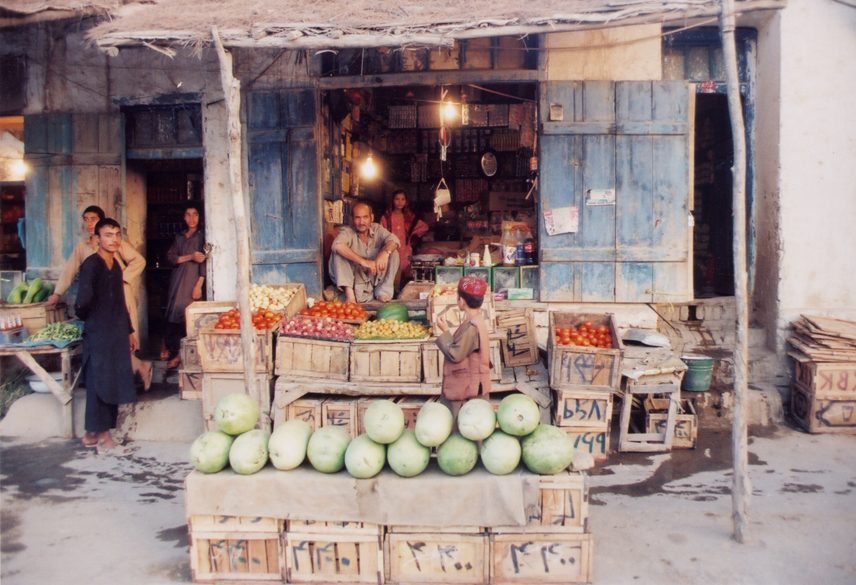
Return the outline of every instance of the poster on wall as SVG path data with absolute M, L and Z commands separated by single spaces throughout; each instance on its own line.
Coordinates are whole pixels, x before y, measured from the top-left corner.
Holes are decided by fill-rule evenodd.
M 579 210 L 577 206 L 569 206 L 559 208 L 547 209 L 543 212 L 547 234 L 551 236 L 566 233 L 575 233 L 578 231 L 579 217 Z
M 590 189 L 586 191 L 586 206 L 615 205 L 615 189 Z

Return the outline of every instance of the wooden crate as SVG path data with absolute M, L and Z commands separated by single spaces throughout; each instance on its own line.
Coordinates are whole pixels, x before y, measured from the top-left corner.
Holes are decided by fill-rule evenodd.
M 595 461 L 603 461 L 607 459 L 608 454 L 610 447 L 610 425 L 604 427 L 585 428 L 577 427 L 558 427 L 567 432 L 574 442 L 574 448 L 589 453 Z
M 295 289 L 295 293 L 291 298 L 283 311 L 284 319 L 286 322 L 298 314 L 300 310 L 306 308 L 307 304 L 305 285 L 302 283 L 287 283 L 285 284 L 279 284 L 267 285 L 274 288 Z
M 621 351 L 623 347 L 612 315 L 584 314 L 575 314 L 556 312 L 550 312 L 547 349 L 550 386 L 555 389 L 580 389 L 584 386 L 592 390 L 618 390 L 621 378 Z M 589 319 L 596 326 L 607 324 L 614 344 L 612 349 L 577 346 L 558 345 L 555 336 L 555 327 L 577 327 Z
M 552 584 L 587 583 L 592 582 L 593 539 L 591 534 L 546 533 L 541 534 L 523 533 L 490 534 L 491 585 L 516 584 L 536 584 L 541 585 Z
M 501 312 L 497 314 L 497 326 L 506 330 L 506 336 L 502 344 L 503 361 L 506 367 L 515 367 L 536 364 L 540 360 L 533 314 L 531 309 Z
M 797 382 L 793 382 L 791 390 L 790 405 L 791 416 L 802 429 L 810 433 L 856 434 L 856 397 L 850 392 L 842 392 L 834 393 L 824 392 L 819 396 L 810 389 Z
M 445 357 L 436 345 L 436 338 L 432 337 L 422 343 L 423 382 L 428 383 L 442 383 L 443 373 L 443 368 Z M 503 337 L 501 332 L 490 334 L 490 357 L 492 365 L 490 377 L 492 381 L 499 382 L 502 377 L 502 371 L 503 367 L 501 346 L 503 345 Z
M 275 374 L 280 375 L 296 376 L 334 380 L 347 381 L 349 376 L 350 354 L 350 343 L 346 341 L 333 341 L 317 340 L 279 335 L 277 339 Z
M 180 351 L 181 359 L 181 364 L 184 369 L 190 370 L 201 371 L 201 364 L 198 352 L 197 338 L 193 337 L 186 337 L 181 339 Z
M 490 533 L 583 533 L 588 532 L 589 503 L 587 477 L 584 473 L 565 470 L 557 474 L 539 476 L 539 509 L 529 514 L 527 525 L 522 528 L 491 528 Z
M 202 387 L 203 375 L 201 370 L 182 369 L 178 371 L 179 377 L 178 382 L 180 393 L 181 400 L 202 400 Z
M 289 520 L 287 523 L 287 531 L 293 533 L 329 533 L 364 534 L 377 536 L 381 536 L 383 532 L 383 526 L 366 522 L 344 521 L 339 522 L 327 521 L 299 520 Z
M 436 402 L 439 398 L 435 396 L 401 396 L 393 399 L 401 408 L 404 414 L 405 429 L 411 428 L 415 428 L 416 419 L 421 408 L 428 402 Z
M 676 414 L 674 432 L 672 443 L 672 448 L 685 449 L 693 449 L 696 447 L 698 428 L 698 415 L 685 413 L 687 414 Z M 665 433 L 667 421 L 667 414 L 663 412 L 653 412 L 646 415 L 646 432 L 660 434 Z
M 195 301 L 188 305 L 185 310 L 186 330 L 186 336 L 194 338 L 198 337 L 199 331 L 204 327 L 216 323 L 220 315 L 236 307 L 237 301 Z
M 555 425 L 570 428 L 608 428 L 612 420 L 613 400 L 612 392 L 606 391 L 563 390 L 555 390 L 556 397 L 554 417 Z
M 383 557 L 382 538 L 377 534 L 318 532 L 314 533 L 294 532 L 286 532 L 285 537 L 286 574 L 288 583 L 364 583 L 379 584 L 383 582 Z
M 285 415 L 284 420 L 302 420 L 310 425 L 313 432 L 323 426 L 323 420 L 322 408 L 325 398 L 307 396 L 289 403 L 285 408 Z
M 363 341 L 351 343 L 350 352 L 350 381 L 359 382 L 422 382 L 422 342 L 377 342 Z
M 341 426 L 347 430 L 353 439 L 359 435 L 359 424 L 357 418 L 357 414 L 358 398 L 338 397 L 331 397 L 323 401 L 321 405 L 321 416 L 322 426 Z
M 49 307 L 44 303 L 22 304 L 6 304 L 2 306 L 3 311 L 11 314 L 20 317 L 22 325 L 27 328 L 27 335 L 33 335 L 48 325 L 57 322 L 63 322 L 68 320 L 68 312 L 66 303 L 62 302 L 58 302 L 54 307 Z
M 385 575 L 388 582 L 399 584 L 487 584 L 489 579 L 488 550 L 488 537 L 483 534 L 468 534 L 440 532 L 406 533 L 392 532 L 387 534 L 384 545 L 385 551 Z
M 198 354 L 203 372 L 243 372 L 243 349 L 240 330 L 233 330 L 217 329 L 209 325 L 199 330 L 198 347 Z M 278 325 L 266 330 L 256 330 L 254 337 L 256 350 L 255 371 L 259 373 L 272 373 L 274 361 L 274 338 Z
M 856 397 L 856 363 L 850 362 L 843 362 L 821 363 L 812 361 L 806 356 L 797 357 L 795 352 L 790 354 L 795 357 L 795 380 L 804 388 L 814 393 L 817 398 L 826 395 L 836 395 L 849 394 Z
M 213 418 L 214 408 L 219 400 L 226 395 L 234 393 L 247 393 L 243 373 L 203 372 L 202 381 L 202 403 L 203 419 L 206 431 L 219 430 Z M 271 375 L 266 373 L 258 373 L 255 377 L 260 396 L 259 401 L 260 413 L 259 422 L 255 427 L 271 432 L 271 406 L 273 386 L 273 379 Z
M 190 562 L 193 581 L 198 582 L 217 582 L 228 581 L 251 582 L 282 582 L 285 574 L 285 562 L 280 535 L 284 522 L 270 518 L 243 518 L 219 516 L 192 516 L 188 521 L 190 540 Z
M 445 318 L 450 330 L 454 332 L 461 323 L 467 319 L 466 314 L 457 307 L 457 294 L 450 294 L 435 296 L 431 295 L 428 300 L 427 314 L 431 325 L 435 332 L 439 330 L 436 324 L 436 318 L 442 314 Z M 486 294 L 481 308 L 486 324 L 488 332 L 492 333 L 496 331 L 496 313 L 494 300 L 492 294 Z

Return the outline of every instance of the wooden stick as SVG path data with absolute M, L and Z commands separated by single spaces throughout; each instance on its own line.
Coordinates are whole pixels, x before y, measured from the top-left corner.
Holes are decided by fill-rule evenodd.
M 746 212 L 745 195 L 746 173 L 746 147 L 744 122 L 740 97 L 735 36 L 735 0 L 722 0 L 722 9 L 720 20 L 726 76 L 728 102 L 734 150 L 732 174 L 733 178 L 733 245 L 736 313 L 737 317 L 734 357 L 734 393 L 735 397 L 732 441 L 734 473 L 732 492 L 733 522 L 733 537 L 737 542 L 744 543 L 750 541 L 748 511 L 752 488 L 748 470 L 748 432 L 745 412 L 748 405 L 748 287 L 746 251 Z
M 255 368 L 256 361 L 255 330 L 251 320 L 251 313 L 249 301 L 250 272 L 249 263 L 249 236 L 245 210 L 241 168 L 242 154 L 240 115 L 240 82 L 232 75 L 232 56 L 224 50 L 217 27 L 213 26 L 212 36 L 216 45 L 219 58 L 221 77 L 228 113 L 229 166 L 233 213 L 235 220 L 238 254 L 237 274 L 238 278 L 238 302 L 241 315 L 240 326 L 242 344 L 244 376 L 247 394 L 258 403 L 260 402 L 260 389 L 256 381 Z

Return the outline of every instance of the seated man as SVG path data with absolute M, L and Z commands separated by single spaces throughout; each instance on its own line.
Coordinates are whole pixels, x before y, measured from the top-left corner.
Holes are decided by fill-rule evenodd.
M 344 289 L 348 302 L 368 302 L 374 298 L 383 302 L 391 301 L 393 293 L 395 275 L 399 266 L 399 256 L 394 253 L 400 244 L 398 238 L 375 221 L 369 204 L 359 203 L 352 208 L 352 227 L 342 226 L 332 245 L 330 260 L 328 265 L 331 279 L 339 289 Z

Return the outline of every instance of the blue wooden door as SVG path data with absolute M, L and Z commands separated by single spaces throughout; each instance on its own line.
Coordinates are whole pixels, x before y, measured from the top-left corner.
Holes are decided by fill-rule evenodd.
M 280 91 L 252 92 L 247 95 L 247 127 L 252 273 L 253 282 L 265 283 L 303 282 L 309 294 L 320 295 L 322 273 L 321 205 L 319 191 L 316 128 L 316 97 L 314 89 L 293 89 Z
M 541 215 L 541 300 L 560 302 L 643 302 L 688 300 L 692 298 L 688 225 L 689 188 L 688 107 L 690 94 L 685 82 L 595 82 L 547 82 L 541 106 L 541 210 L 575 205 L 579 212 L 578 232 L 547 236 Z M 615 204 L 591 205 L 590 192 L 597 194 L 614 191 Z
M 25 157 L 31 168 L 26 177 L 26 229 L 25 240 L 29 277 L 39 276 L 57 279 L 75 246 L 86 234 L 82 227 L 82 212 L 89 205 L 98 205 L 125 228 L 127 223 L 125 200 L 124 118 L 117 114 L 74 114 L 62 113 L 26 116 L 24 127 L 24 143 Z

